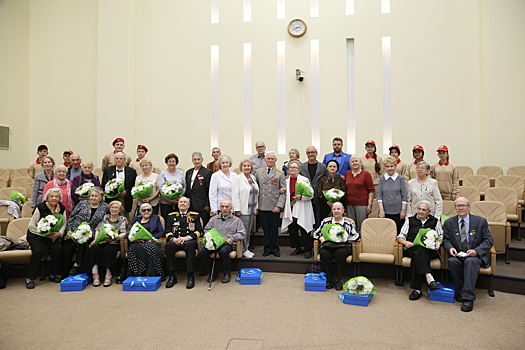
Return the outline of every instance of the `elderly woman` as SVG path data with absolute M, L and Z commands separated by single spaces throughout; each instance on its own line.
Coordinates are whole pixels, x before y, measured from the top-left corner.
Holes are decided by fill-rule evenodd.
M 312 197 L 298 194 L 295 193 L 297 181 L 300 180 L 309 183 L 308 179 L 300 174 L 300 162 L 292 160 L 289 164 L 289 172 L 290 176 L 286 179 L 286 196 L 285 205 L 283 209 L 283 213 L 281 231 L 287 228 L 290 234 L 291 246 L 296 249 L 289 255 L 297 255 L 303 253 L 305 259 L 311 258 L 312 254 L 312 247 L 313 243 L 310 234 L 315 221 L 312 203 Z M 299 231 L 301 234 L 301 241 L 299 238 Z
M 431 166 L 431 171 L 432 177 L 438 181 L 438 184 L 441 195 L 444 200 L 450 200 L 454 201 L 459 194 L 459 174 L 456 166 L 449 161 L 449 153 L 447 145 L 442 145 L 437 149 L 437 153 L 439 160 L 438 162 Z
M 128 265 L 129 269 L 134 276 L 160 276 L 164 277 L 164 273 L 162 265 L 162 253 L 160 245 L 153 241 L 146 241 L 138 240 L 129 244 L 128 259 Z M 152 206 L 148 203 L 143 203 L 140 207 L 140 212 L 141 216 L 133 217 L 131 223 L 128 228 L 128 232 L 136 222 L 140 223 L 145 229 L 151 233 L 154 238 L 159 239 L 164 236 L 164 230 L 158 215 L 152 215 Z
M 214 160 L 208 163 L 206 167 L 211 170 L 212 170 L 213 173 L 217 172 L 220 169 L 218 163 L 219 158 L 221 155 L 221 151 L 218 147 L 214 147 L 212 150 L 212 152 L 211 156 L 212 156 Z
M 379 207 L 379 218 L 389 218 L 396 222 L 397 229 L 399 233 L 403 224 L 406 214 L 407 200 L 408 202 L 405 178 L 396 172 L 396 166 L 397 162 L 394 157 L 386 157 L 385 162 L 386 174 L 382 175 L 380 179 L 377 191 L 377 199 Z
M 65 208 L 60 202 L 62 194 L 60 189 L 54 188 L 47 191 L 44 197 L 44 202 L 39 202 L 36 206 L 28 226 L 27 240 L 31 248 L 32 254 L 27 272 L 26 285 L 26 289 L 34 289 L 35 285 L 34 281 L 36 277 L 38 268 L 47 248 L 47 253 L 51 255 L 49 280 L 56 283 L 60 283 L 60 279 L 57 275 L 59 269 L 59 265 L 62 248 L 60 237 L 65 233 L 67 219 L 65 213 Z M 53 214 L 62 214 L 62 225 L 53 232 L 46 236 L 42 236 L 37 233 L 37 225 L 40 219 Z
M 210 185 L 209 196 L 211 212 L 211 216 L 217 215 L 220 207 L 220 203 L 224 200 L 230 200 L 231 202 L 232 196 L 231 191 L 233 180 L 236 176 L 236 174 L 230 171 L 232 164 L 232 159 L 226 155 L 222 155 L 219 157 L 218 164 L 220 170 L 212 174 Z
M 78 187 L 88 182 L 92 182 L 95 187 L 101 187 L 100 180 L 98 176 L 92 173 L 93 169 L 93 162 L 89 161 L 84 161 L 82 164 L 82 170 L 80 175 L 75 177 L 72 181 L 71 188 L 71 198 L 76 206 L 80 201 L 85 200 L 89 200 L 89 197 L 83 198 L 78 196 L 75 191 Z
M 70 275 L 74 275 L 78 274 L 81 265 L 88 247 L 89 242 L 82 244 L 75 243 L 71 238 L 71 234 L 76 230 L 79 225 L 85 222 L 89 224 L 92 233 L 94 233 L 97 227 L 104 217 L 108 207 L 107 203 L 103 202 L 104 191 L 99 187 L 93 187 L 91 190 L 89 201 L 81 201 L 74 209 L 68 221 L 67 229 L 67 233 L 63 239 L 62 245 L 63 257 L 62 255 L 63 276 L 66 276 L 68 271 Z M 75 262 L 71 268 L 71 260 L 75 254 Z
M 322 177 L 321 178 L 317 189 L 317 194 L 320 199 L 320 216 L 324 218 L 328 217 L 332 208 L 333 202 L 328 201 L 325 197 L 323 192 L 332 189 L 338 189 L 346 193 L 346 186 L 344 178 L 338 174 L 339 168 L 339 163 L 335 160 L 330 160 L 326 165 L 327 170 L 328 174 Z M 345 203 L 346 199 L 344 195 L 339 201 Z
M 116 256 L 120 248 L 119 238 L 125 238 L 126 232 L 127 221 L 124 216 L 119 215 L 124 209 L 120 201 L 114 200 L 108 204 L 109 214 L 105 214 L 103 218 L 99 223 L 95 230 L 95 237 L 97 236 L 103 225 L 108 224 L 112 226 L 117 230 L 119 237 L 113 240 L 107 239 L 96 244 L 94 239 L 90 244 L 87 254 L 87 260 L 93 276 L 93 286 L 97 287 L 101 285 L 98 267 L 103 266 L 106 268 L 105 273 L 104 287 L 109 287 L 112 283 L 112 270 L 114 270 L 116 266 Z
M 289 150 L 289 160 L 285 161 L 283 165 L 282 169 L 286 177 L 288 174 L 288 168 L 289 162 L 294 161 L 294 160 L 299 161 L 300 155 L 299 151 L 297 149 L 293 148 Z
M 342 277 L 342 273 L 347 257 L 351 254 L 352 250 L 351 243 L 359 241 L 359 235 L 356 231 L 354 222 L 352 220 L 343 217 L 344 211 L 344 205 L 339 202 L 335 202 L 332 206 L 332 211 L 333 217 L 329 217 L 322 220 L 320 226 L 314 233 L 313 237 L 321 242 L 321 246 L 319 251 L 323 270 L 327 275 L 327 288 L 330 289 L 334 288 L 334 284 L 336 290 L 342 290 L 343 286 Z M 331 246 L 326 241 L 322 233 L 322 228 L 330 224 L 338 224 L 343 227 L 348 236 L 347 241 L 336 246 Z
M 417 164 L 417 178 L 411 179 L 408 183 L 408 194 L 407 217 L 415 215 L 419 204 L 423 199 L 429 202 L 430 210 L 439 220 L 441 218 L 443 205 L 441 196 L 438 185 L 438 181 L 433 179 L 428 176 L 430 173 L 430 165 L 424 161 Z
M 153 187 L 151 193 L 149 197 L 144 199 L 137 199 L 138 203 L 137 209 L 135 213 L 136 217 L 139 213 L 139 206 L 144 203 L 150 203 L 153 209 L 153 214 L 157 215 L 158 213 L 160 197 L 159 198 L 160 191 L 157 185 L 159 175 L 153 172 L 153 167 L 152 162 L 149 158 L 145 157 L 140 161 L 141 172 L 142 174 L 137 176 L 135 182 L 137 185 L 139 182 L 150 183 Z
M 254 254 L 248 250 L 250 239 L 250 233 L 252 228 L 254 217 L 258 207 L 258 199 L 259 189 L 255 177 L 251 174 L 253 170 L 253 162 L 249 159 L 245 159 L 240 162 L 239 167 L 243 173 L 233 178 L 231 193 L 233 209 L 235 213 L 235 215 L 239 217 L 243 223 L 246 233 L 243 246 L 243 256 L 246 258 L 253 258 Z
M 372 177 L 373 183 L 376 188 L 377 188 L 379 181 L 380 176 L 384 175 L 384 166 L 382 158 L 376 154 L 377 149 L 376 148 L 376 144 L 374 140 L 367 140 L 365 146 L 366 154 L 361 157 L 362 166 L 363 170 L 369 172 Z
M 55 162 L 53 158 L 49 156 L 45 156 L 41 162 L 44 170 L 40 172 L 35 175 L 34 180 L 31 199 L 31 207 L 33 208 L 37 206 L 42 200 L 44 189 L 48 182 L 54 179 L 54 173 L 53 169 L 55 165 Z
M 435 281 L 431 273 L 430 261 L 439 257 L 437 250 L 428 249 L 420 245 L 414 245 L 413 242 L 421 229 L 430 229 L 435 230 L 439 237 L 443 240 L 443 230 L 438 218 L 431 215 L 430 204 L 427 200 L 422 200 L 418 205 L 417 210 L 417 214 L 408 217 L 403 226 L 396 240 L 405 247 L 403 255 L 411 258 L 411 288 L 414 290 L 409 297 L 410 300 L 417 300 L 422 296 L 421 288 L 425 279 L 430 289 L 440 289 L 440 287 Z
M 347 191 L 346 196 L 347 214 L 349 218 L 353 219 L 356 225 L 356 230 L 360 231 L 362 222 L 367 218 L 367 215 L 371 213 L 375 189 L 373 183 L 370 173 L 362 169 L 362 163 L 360 157 L 353 155 L 349 161 L 352 169 L 345 174 L 345 182 Z
M 62 193 L 62 198 L 61 203 L 65 206 L 66 210 L 66 214 L 69 218 L 73 209 L 73 201 L 71 197 L 71 181 L 67 180 L 66 176 L 67 174 L 67 167 L 61 164 L 56 167 L 55 172 L 55 177 L 47 183 L 44 188 L 43 195 L 51 188 L 59 188 Z
M 162 171 L 158 177 L 157 186 L 160 190 L 164 184 L 177 182 L 183 186 L 183 191 L 181 195 L 183 195 L 186 187 L 186 183 L 184 173 L 183 171 L 176 168 L 179 162 L 179 159 L 177 155 L 173 153 L 169 153 L 165 158 L 165 162 L 167 165 L 167 170 Z M 168 214 L 173 211 L 176 211 L 177 209 L 178 198 L 174 199 L 170 199 L 164 195 L 160 191 L 160 209 L 161 215 L 167 222 Z

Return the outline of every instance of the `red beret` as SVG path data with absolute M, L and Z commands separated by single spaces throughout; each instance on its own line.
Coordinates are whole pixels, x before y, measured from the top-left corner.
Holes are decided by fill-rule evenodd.
M 69 149 L 67 150 L 66 150 L 62 153 L 65 154 L 66 154 L 66 153 L 71 155 L 75 153 L 71 150 Z
M 142 149 L 147 152 L 148 152 L 148 148 L 144 145 L 139 145 L 138 144 L 137 149 Z
M 112 145 L 116 144 L 114 143 L 120 142 L 125 143 L 124 139 L 122 138 L 117 138 L 113 141 Z

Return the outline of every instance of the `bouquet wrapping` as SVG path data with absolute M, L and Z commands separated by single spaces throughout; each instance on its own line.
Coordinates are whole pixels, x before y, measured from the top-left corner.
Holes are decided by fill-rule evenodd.
M 376 294 L 376 288 L 371 282 L 368 278 L 361 276 L 356 277 L 352 278 L 346 282 L 343 286 L 344 290 L 349 293 L 357 295 L 361 295 Z
M 296 182 L 295 189 L 295 194 L 298 195 L 304 195 L 309 197 L 313 197 L 313 193 L 314 193 L 313 189 L 310 184 L 306 179 L 306 181 L 298 179 Z
M 150 197 L 153 189 L 153 184 L 152 184 L 148 182 L 142 182 L 142 181 L 137 184 L 131 189 L 131 194 L 133 198 L 140 199 L 145 199 Z
M 329 190 L 322 191 L 326 200 L 330 202 L 336 202 L 342 199 L 345 194 L 343 191 L 338 189 L 333 188 Z
M 119 235 L 117 230 L 113 225 L 109 224 L 103 224 L 101 228 L 96 237 L 95 242 L 98 243 L 105 241 L 107 239 L 113 240 L 117 239 Z
M 38 221 L 37 226 L 37 234 L 42 236 L 46 236 L 55 232 L 59 231 L 62 224 L 63 218 L 62 214 L 54 214 L 52 215 L 48 215 Z
M 321 231 L 322 235 L 325 240 L 334 242 L 339 243 L 344 243 L 348 241 L 348 234 L 342 225 L 338 224 L 328 224 L 323 227 Z
M 449 216 L 442 214 L 441 217 L 441 224 L 444 224 L 447 219 L 449 219 Z
M 205 233 L 204 236 L 204 244 L 205 248 L 212 251 L 215 250 L 219 249 L 221 246 L 225 244 L 226 240 L 219 232 L 219 231 L 213 228 Z
M 75 231 L 70 234 L 70 236 L 74 243 L 81 244 L 87 243 L 92 236 L 92 233 L 91 228 L 89 224 L 85 222 L 82 222 L 77 228 Z
M 19 192 L 15 190 L 11 190 L 9 201 L 11 201 L 15 203 L 21 208 L 22 208 L 23 204 L 27 202 L 27 198 Z
M 183 192 L 184 188 L 183 188 L 182 184 L 181 184 L 177 182 L 166 182 L 161 188 L 161 193 L 170 199 L 175 199 L 181 196 Z
M 124 185 L 124 179 L 120 178 L 116 178 L 108 181 L 105 186 L 104 190 L 105 194 L 106 197 L 111 198 L 115 198 L 125 190 Z
M 96 186 L 91 182 L 87 182 L 81 185 L 76 188 L 75 193 L 76 194 L 80 197 L 84 198 L 88 198 L 90 196 L 91 190 L 91 189 Z
M 439 250 L 442 240 L 442 239 L 435 230 L 430 229 L 420 229 L 416 237 L 413 242 L 414 245 L 419 245 L 431 250 Z
M 138 222 L 136 222 L 132 227 L 129 232 L 128 238 L 130 242 L 133 242 L 138 240 L 142 240 L 146 241 L 151 240 L 160 243 L 158 239 L 154 238 L 151 233 L 147 230 Z

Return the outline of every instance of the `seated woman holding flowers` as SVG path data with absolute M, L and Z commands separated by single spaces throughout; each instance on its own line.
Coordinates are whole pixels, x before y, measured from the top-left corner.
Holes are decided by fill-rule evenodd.
M 317 190 L 317 194 L 320 199 L 320 217 L 325 218 L 329 216 L 333 202 L 325 195 L 325 191 L 328 191 L 334 189 L 339 190 L 343 192 L 343 196 L 337 200 L 344 204 L 346 200 L 345 196 L 346 190 L 346 186 L 345 182 L 344 177 L 338 174 L 339 168 L 339 163 L 335 160 L 330 160 L 326 165 L 327 170 L 328 174 L 324 176 L 319 180 L 319 184 Z
M 125 238 L 126 234 L 127 221 L 125 217 L 120 214 L 124 209 L 120 201 L 114 200 L 108 204 L 109 214 L 105 214 L 103 218 L 99 223 L 95 230 L 94 240 L 90 243 L 87 255 L 87 261 L 93 276 L 93 286 L 97 287 L 101 284 L 98 266 L 104 266 L 106 270 L 105 274 L 104 287 L 109 287 L 112 283 L 112 271 L 116 266 L 117 254 L 120 248 L 119 238 Z
M 150 203 L 152 207 L 154 215 L 158 215 L 160 198 L 159 195 L 160 192 L 158 186 L 157 188 L 157 183 L 159 175 L 153 172 L 153 167 L 152 162 L 149 158 L 145 157 L 140 160 L 139 164 L 141 168 L 141 174 L 136 177 L 135 184 L 136 186 L 142 183 L 144 185 L 151 185 L 151 190 L 147 190 L 150 194 L 147 196 L 142 195 L 138 196 L 134 194 L 134 190 L 132 188 L 132 196 L 137 199 L 138 203 L 136 212 L 135 212 L 134 216 L 139 216 L 139 208 L 141 204 L 146 203 Z
M 46 252 L 51 255 L 49 271 L 49 280 L 56 283 L 60 283 L 61 279 L 57 276 L 62 248 L 60 237 L 65 233 L 67 219 L 65 213 L 65 207 L 60 202 L 62 197 L 61 190 L 57 188 L 50 188 L 44 196 L 44 201 L 37 204 L 34 211 L 28 226 L 27 240 L 30 245 L 32 253 L 27 273 L 26 284 L 27 289 L 34 289 L 35 285 L 34 280 L 35 280 L 40 263 Z
M 97 187 L 101 187 L 100 180 L 98 176 L 92 173 L 93 169 L 93 162 L 89 161 L 84 161 L 82 164 L 82 170 L 79 176 L 77 176 L 71 180 L 71 198 L 76 206 L 80 201 L 85 200 L 90 200 L 89 190 L 82 190 L 82 188 L 78 191 L 76 190 L 86 184 L 91 184 Z M 80 195 L 76 192 L 81 192 Z M 84 187 L 90 187 L 88 185 Z
M 63 277 L 70 275 L 74 275 L 78 274 L 90 241 L 93 239 L 95 230 L 106 214 L 108 206 L 103 200 L 103 190 L 99 187 L 92 187 L 89 201 L 81 201 L 74 209 L 68 221 L 66 234 L 63 238 L 62 247 L 62 257 Z M 82 238 L 78 239 L 74 237 L 74 232 L 82 223 L 87 223 L 91 232 L 90 237 Z M 75 258 L 75 262 L 71 267 L 73 255 Z
M 132 231 L 133 227 L 137 223 L 152 235 L 151 239 L 146 240 L 140 239 L 134 241 L 128 236 L 130 240 L 128 255 L 128 267 L 133 276 L 160 276 L 164 277 L 164 272 L 162 266 L 162 253 L 160 244 L 155 241 L 164 236 L 164 229 L 158 215 L 152 215 L 152 206 L 148 203 L 143 203 L 140 207 L 140 212 L 141 216 L 133 217 L 131 223 L 128 228 L 128 231 Z
M 340 202 L 335 202 L 332 206 L 333 217 L 328 217 L 322 220 L 320 226 L 313 234 L 314 239 L 318 239 L 321 243 L 321 247 L 319 251 L 323 270 L 327 276 L 327 288 L 331 289 L 335 287 L 336 290 L 343 290 L 342 271 L 346 262 L 346 258 L 351 254 L 352 250 L 351 243 L 359 240 L 359 235 L 356 231 L 354 222 L 350 219 L 343 217 L 344 211 L 344 205 Z M 332 262 L 334 259 L 335 263 Z
M 439 289 L 441 288 L 435 281 L 431 273 L 430 262 L 433 259 L 439 258 L 438 250 L 443 238 L 443 232 L 442 227 L 438 219 L 431 215 L 430 204 L 428 201 L 424 200 L 419 203 L 417 210 L 417 214 L 406 219 L 397 240 L 400 244 L 404 245 L 404 256 L 412 258 L 410 267 L 411 273 L 411 288 L 415 290 L 409 295 L 409 300 L 417 300 L 422 296 L 421 288 L 423 281 L 426 281 L 430 289 Z M 429 243 L 425 244 L 426 240 L 423 236 L 425 233 L 429 235 Z

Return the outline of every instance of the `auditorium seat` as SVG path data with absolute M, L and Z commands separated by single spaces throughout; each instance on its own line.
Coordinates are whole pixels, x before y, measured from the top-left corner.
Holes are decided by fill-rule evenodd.
M 515 175 L 520 176 L 525 179 L 525 166 L 512 166 L 511 168 L 510 166 L 507 172 L 507 175 Z
M 480 194 L 481 200 L 483 200 L 485 193 L 485 192 L 490 186 L 490 182 L 488 177 L 484 175 L 467 175 L 463 180 L 463 185 L 466 186 L 476 187 L 479 190 Z
M 469 186 L 460 186 L 459 188 L 459 192 L 458 197 L 464 197 L 468 199 L 470 203 L 480 201 L 480 194 L 479 190 L 475 187 Z
M 504 175 L 497 177 L 495 183 L 495 187 L 500 187 L 513 188 L 517 191 L 518 197 L 518 202 L 522 207 L 525 205 L 524 200 L 525 183 L 525 179 L 519 176 L 515 175 Z
M 0 206 L 0 235 L 4 236 L 6 233 L 8 225 L 13 219 L 14 221 L 14 217 L 8 213 L 8 206 L 2 206 L 4 205 Z
M 520 229 L 520 225 L 522 221 L 522 209 L 518 202 L 518 198 L 516 190 L 511 188 L 497 187 L 487 189 L 486 198 L 484 198 L 488 201 L 495 201 L 503 203 L 505 207 L 507 215 L 507 220 L 511 223 L 517 223 L 518 229 L 518 240 L 521 240 Z
M 15 190 L 19 192 L 27 198 L 27 191 L 25 188 L 19 187 L 8 187 L 0 189 L 0 200 L 9 200 L 11 192 L 11 190 Z
M 22 176 L 24 177 L 18 177 L 14 178 L 11 182 L 11 187 L 21 187 L 26 189 L 26 193 L 28 194 L 32 194 L 32 181 L 26 176 Z
M 21 212 L 21 217 L 24 218 L 31 218 L 32 216 L 32 209 L 30 205 L 31 204 L 30 201 L 27 201 L 23 206 Z
M 460 187 L 463 183 L 463 180 L 465 176 L 471 175 L 475 174 L 473 173 L 473 169 L 469 166 L 457 166 L 457 168 L 459 176 L 459 183 Z
M 443 200 L 443 206 L 442 215 L 445 215 L 449 217 L 455 216 L 456 214 L 454 201 L 448 200 Z M 441 222 L 442 225 L 445 223 Z M 437 218 L 440 219 L 442 218 Z
M 32 253 L 30 249 L 27 250 L 22 250 L 0 251 L 0 264 L 3 268 L 6 265 L 25 264 L 29 264 Z M 17 219 L 10 222 L 7 228 L 7 236 L 12 238 L 16 242 L 18 242 L 19 238 L 27 234 L 27 231 L 30 219 L 28 218 L 20 218 L 22 219 Z
M 495 182 L 496 177 L 503 175 L 503 170 L 498 166 L 480 166 L 477 171 L 477 175 L 484 175 L 488 177 L 490 181 L 490 186 L 493 187 Z
M 0 189 L 3 188 L 9 187 L 8 186 L 8 180 L 4 179 L 6 178 L 0 177 Z
M 4 169 L 0 168 L 0 188 L 9 186 L 10 178 L 10 173 L 9 169 Z M 2 186 L 2 179 L 5 180 L 4 186 Z
M 401 286 L 404 284 L 403 277 L 403 268 L 410 268 L 411 261 L 411 257 L 404 257 L 403 255 L 404 249 L 403 245 L 400 244 L 396 246 L 397 253 L 398 257 L 398 260 L 401 261 L 401 267 L 399 270 L 398 280 L 395 285 Z M 430 265 L 431 269 L 436 270 L 441 270 L 442 262 L 441 258 L 437 258 L 430 261 Z M 440 257 L 444 257 L 444 248 L 440 246 L 439 253 Z
M 21 177 L 25 176 L 28 177 L 28 168 L 17 168 L 19 169 L 14 169 L 14 171 L 11 178 L 13 179 L 17 177 Z

